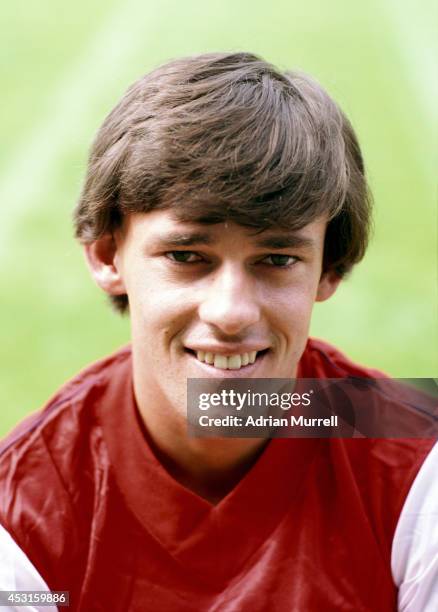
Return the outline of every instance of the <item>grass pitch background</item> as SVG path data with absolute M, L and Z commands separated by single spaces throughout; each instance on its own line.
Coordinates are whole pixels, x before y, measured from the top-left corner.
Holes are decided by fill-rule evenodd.
M 432 1 L 371 0 L 365 3 L 338 0 L 274 1 L 226 0 L 172 2 L 168 0 L 80 0 L 73 4 L 17 0 L 2 7 L 1 77 L 2 95 L 0 169 L 0 271 L 1 337 L 0 436 L 24 415 L 38 408 L 66 380 L 91 361 L 129 341 L 129 322 L 114 315 L 88 277 L 79 247 L 73 242 L 70 217 L 83 178 L 88 147 L 98 126 L 130 83 L 147 71 L 173 57 L 215 50 L 252 50 L 282 68 L 299 68 L 317 77 L 347 112 L 360 138 L 375 199 L 375 233 L 368 255 L 330 302 L 316 306 L 311 333 L 335 343 L 357 361 L 380 368 L 397 377 L 437 376 L 436 203 L 436 112 L 437 104 L 434 25 L 437 21 Z

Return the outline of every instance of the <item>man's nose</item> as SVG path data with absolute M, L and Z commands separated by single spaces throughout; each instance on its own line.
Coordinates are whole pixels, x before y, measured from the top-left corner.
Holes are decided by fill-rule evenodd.
M 260 320 L 261 312 L 257 291 L 256 281 L 249 273 L 238 265 L 221 266 L 210 279 L 199 308 L 199 315 L 202 321 L 214 326 L 225 334 L 234 335 L 243 331 Z

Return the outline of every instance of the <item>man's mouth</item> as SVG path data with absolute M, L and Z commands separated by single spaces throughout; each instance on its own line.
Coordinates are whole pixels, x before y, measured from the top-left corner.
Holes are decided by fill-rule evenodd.
M 268 349 L 257 351 L 255 350 L 238 354 L 233 354 L 227 355 L 197 350 L 185 349 L 190 353 L 195 356 L 198 361 L 202 363 L 205 363 L 217 369 L 224 370 L 239 370 L 246 366 L 254 364 L 256 360 L 268 351 Z

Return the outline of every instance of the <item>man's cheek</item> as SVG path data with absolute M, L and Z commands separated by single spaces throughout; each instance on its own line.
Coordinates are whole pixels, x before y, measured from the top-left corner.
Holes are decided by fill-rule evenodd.
M 274 310 L 282 320 L 295 327 L 299 327 L 302 325 L 307 325 L 307 323 L 310 319 L 314 303 L 310 295 L 306 293 L 299 295 L 295 295 L 291 293 L 288 300 L 285 300 Z

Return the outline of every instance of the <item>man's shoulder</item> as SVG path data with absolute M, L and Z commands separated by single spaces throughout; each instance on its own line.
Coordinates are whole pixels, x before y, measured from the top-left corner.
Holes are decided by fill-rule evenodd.
M 70 498 L 75 479 L 86 485 L 83 474 L 94 470 L 98 463 L 102 468 L 109 463 L 101 423 L 102 411 L 111 408 L 111 386 L 115 380 L 126 377 L 131 371 L 131 347 L 125 347 L 115 353 L 90 365 L 69 381 L 50 399 L 42 409 L 26 418 L 0 442 L 0 522 L 7 522 L 6 518 L 10 511 L 12 500 L 19 498 L 24 506 L 31 501 L 48 499 L 44 490 L 44 483 L 51 488 L 50 496 L 63 495 Z
M 380 378 L 388 376 L 379 370 L 355 363 L 340 350 L 327 342 L 320 339 L 313 338 L 309 338 L 304 352 L 300 361 L 299 370 L 299 376 L 305 378 L 341 378 L 352 376 L 370 378 Z
M 70 420 L 78 417 L 79 413 L 89 408 L 91 412 L 98 406 L 99 395 L 104 391 L 109 381 L 125 368 L 130 368 L 131 352 L 130 346 L 126 346 L 108 356 L 90 364 L 62 386 L 48 401 L 43 408 L 27 417 L 12 430 L 0 443 L 0 463 L 11 448 L 15 451 L 21 447 L 26 447 L 45 433 L 45 435 L 64 420 Z
M 76 561 L 87 555 L 87 544 L 97 499 L 102 505 L 110 478 L 111 464 L 103 429 L 103 415 L 114 409 L 114 403 L 111 399 L 115 383 L 121 380 L 130 385 L 131 349 L 127 347 L 90 365 L 63 386 L 40 411 L 26 418 L 0 444 L 0 523 L 45 579 L 50 579 L 52 585 L 61 584 L 66 565 L 70 567 L 72 574 L 82 571 Z
M 369 471 L 370 475 L 370 482 L 373 483 L 372 471 L 377 469 L 393 471 L 397 465 L 400 469 L 402 474 L 403 469 L 410 471 L 412 478 L 416 473 L 435 442 L 434 438 L 425 437 L 387 436 L 377 435 L 376 437 L 356 438 L 332 438 L 330 446 L 357 466 L 361 465 L 360 469 L 354 470 L 364 475 Z M 358 377 L 372 379 L 389 379 L 388 375 L 381 371 L 358 364 L 353 361 L 338 349 L 327 342 L 319 339 L 309 338 L 300 366 L 299 375 L 305 378 L 337 378 Z M 401 395 L 395 391 L 399 388 L 395 385 L 384 389 L 388 392 L 394 392 L 393 400 L 396 407 L 401 400 Z M 369 399 L 370 404 L 377 399 L 370 394 Z M 342 464 L 338 457 L 334 463 Z M 390 400 L 391 396 L 387 395 L 384 400 Z M 375 386 L 363 388 L 370 389 L 375 390 Z M 383 478 L 381 482 L 385 483 L 387 479 Z

